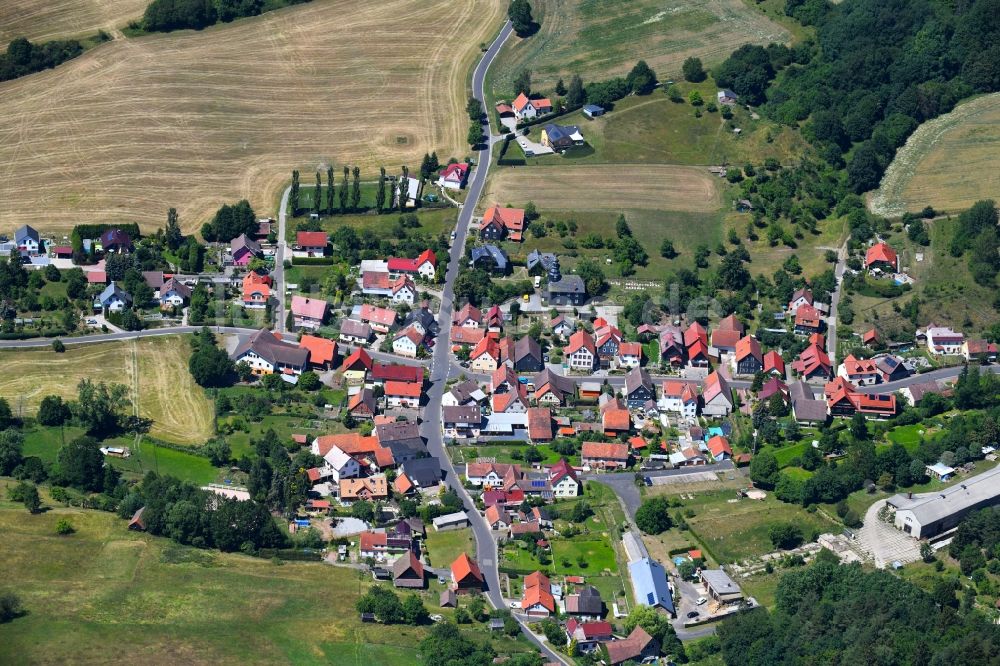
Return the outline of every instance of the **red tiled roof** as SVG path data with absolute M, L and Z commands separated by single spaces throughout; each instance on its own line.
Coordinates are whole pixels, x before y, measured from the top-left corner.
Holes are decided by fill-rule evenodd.
M 296 235 L 296 245 L 300 247 L 325 247 L 329 241 L 326 233 L 321 231 L 299 231 Z
M 585 459 L 594 459 L 620 461 L 623 462 L 628 460 L 628 448 L 627 444 L 611 443 L 583 442 L 581 449 L 581 456 Z
M 376 307 L 368 304 L 362 304 L 360 311 L 359 316 L 362 321 L 372 322 L 388 326 L 390 326 L 396 322 L 397 313 L 390 309 Z
M 89 271 L 85 273 L 89 284 L 107 284 L 107 275 L 105 271 Z
M 537 441 L 547 441 L 553 439 L 552 413 L 549 408 L 529 408 L 527 412 L 528 422 L 528 434 L 530 440 Z
M 709 439 L 707 445 L 713 456 L 718 457 L 721 453 L 726 453 L 731 456 L 733 455 L 732 449 L 727 439 L 722 436 L 716 435 Z
M 867 249 L 865 260 L 865 266 L 866 268 L 877 262 L 884 262 L 896 266 L 898 257 L 896 253 L 890 246 L 885 243 L 878 243 Z
M 483 228 L 496 221 L 513 234 L 522 232 L 524 228 L 525 212 L 523 209 L 501 207 L 495 204 L 487 209 L 483 217 L 480 228 Z
M 748 335 L 740 339 L 736 344 L 735 355 L 737 362 L 748 356 L 752 356 L 759 361 L 762 361 L 761 349 L 760 344 L 754 337 Z
M 385 396 L 395 396 L 415 398 L 419 398 L 421 394 L 421 385 L 416 383 L 390 380 L 385 382 Z
M 458 182 L 464 181 L 467 175 L 469 167 L 469 163 L 453 163 L 446 166 L 440 173 L 441 177 L 447 180 L 452 180 Z M 500 109 L 501 106 L 506 106 L 509 113 L 510 107 L 506 105 L 497 105 L 497 110 L 502 113 L 506 112 Z
M 325 316 L 328 304 L 325 300 L 316 299 L 298 295 L 293 295 L 291 303 L 291 310 L 293 315 L 320 320 Z
M 496 339 L 489 337 L 485 337 L 478 343 L 470 355 L 470 360 L 474 360 L 484 354 L 491 356 L 495 360 L 499 360 L 499 350 Z
M 466 553 L 462 553 L 451 565 L 452 574 L 455 581 L 461 581 L 470 576 L 481 583 L 483 580 L 483 576 L 476 562 L 469 557 Z
M 320 436 L 314 442 L 318 455 L 324 456 L 335 446 L 348 455 L 358 455 L 368 453 L 373 453 L 380 447 L 375 436 L 362 436 L 356 432 L 350 433 Z
M 415 487 L 405 473 L 399 473 L 393 483 L 395 491 L 400 494 L 406 494 Z
M 387 364 L 375 362 L 372 368 L 372 379 L 376 381 L 398 381 L 422 384 L 424 376 L 424 369 L 419 366 L 415 366 L 396 364 Z
M 395 461 L 391 449 L 386 447 L 378 447 L 374 451 L 375 462 L 379 468 L 385 468 L 395 466 Z
M 592 337 L 585 330 L 578 330 L 571 335 L 569 339 L 569 343 L 564 349 L 564 355 L 570 355 L 582 348 L 588 349 L 591 353 L 596 355 L 596 349 Z
M 627 409 L 616 407 L 612 407 L 604 411 L 602 415 L 602 427 L 607 431 L 628 431 L 631 426 L 631 418 Z
M 365 271 L 362 276 L 362 286 L 364 290 L 370 290 L 374 289 L 383 290 L 389 290 L 392 285 L 390 278 L 390 274 L 386 272 Z
M 822 320 L 822 315 L 815 307 L 806 304 L 799 307 L 795 314 L 795 325 L 810 328 L 818 328 Z
M 322 365 L 328 363 L 332 363 L 336 355 L 337 344 L 334 341 L 319 337 L 310 335 L 303 335 L 299 342 L 299 347 L 309 350 L 309 362 L 316 365 Z
M 776 369 L 782 376 L 785 374 L 785 364 L 780 354 L 774 350 L 770 350 L 764 354 L 764 372 L 766 373 Z
M 366 371 L 370 371 L 372 367 L 372 360 L 369 354 L 363 348 L 359 347 L 354 350 L 344 361 L 342 365 L 342 370 L 346 371 L 352 369 L 359 369 L 355 366 L 361 365 Z
M 451 329 L 450 339 L 453 344 L 467 344 L 471 345 L 480 343 L 484 338 L 487 333 L 483 329 L 459 326 L 455 325 Z

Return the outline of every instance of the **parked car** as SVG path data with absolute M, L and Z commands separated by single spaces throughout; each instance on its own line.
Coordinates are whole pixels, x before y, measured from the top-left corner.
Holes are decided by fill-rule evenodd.
M 457 235 L 456 232 L 457 231 L 452 231 L 450 235 L 450 239 L 453 240 L 455 240 Z
M 702 605 L 706 603 L 708 599 L 702 596 L 697 599 L 696 604 L 698 605 Z
M 692 619 L 700 616 L 700 615 L 699 611 L 692 611 L 688 613 L 687 612 L 687 617 Z

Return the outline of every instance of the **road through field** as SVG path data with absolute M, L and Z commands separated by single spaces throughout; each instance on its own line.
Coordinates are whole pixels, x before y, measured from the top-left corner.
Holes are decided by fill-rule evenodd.
M 314 169 L 358 164 L 364 177 L 374 177 L 380 165 L 396 174 L 404 163 L 415 169 L 424 153 L 436 150 L 442 161 L 466 156 L 468 76 L 483 41 L 489 39 L 503 12 L 500 0 L 387 0 L 376 3 L 353 3 L 346 0 L 314 0 L 308 3 L 197 31 L 182 31 L 118 40 L 99 46 L 60 67 L 0 84 L 5 109 L 0 115 L 0 227 L 9 230 L 27 222 L 44 232 L 65 232 L 80 222 L 137 222 L 145 229 L 162 228 L 168 207 L 177 207 L 184 230 L 193 231 L 222 205 L 246 197 L 258 211 L 271 208 L 296 167 L 309 184 Z

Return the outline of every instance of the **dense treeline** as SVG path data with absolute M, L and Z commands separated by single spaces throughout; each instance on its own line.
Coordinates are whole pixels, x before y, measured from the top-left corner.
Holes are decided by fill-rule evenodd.
M 54 67 L 83 53 L 83 47 L 78 40 L 54 40 L 39 44 L 34 44 L 22 36 L 11 41 L 8 45 L 5 53 L 0 54 L 0 81 L 9 80 Z
M 1000 22 L 995 21 L 1000 11 L 999 0 L 968 0 L 952 4 L 923 0 L 857 0 L 834 5 L 820 0 L 788 0 L 785 12 L 805 23 L 817 25 L 817 42 L 807 42 L 791 51 L 777 47 L 742 46 L 714 72 L 720 85 L 729 87 L 752 103 L 763 103 L 763 112 L 782 123 L 808 122 L 803 131 L 825 160 L 838 169 L 846 165 L 848 185 L 857 193 L 875 188 L 896 151 L 919 123 L 951 110 L 958 101 L 973 93 L 1000 90 Z
M 994 574 L 1000 573 L 1000 512 L 995 507 L 982 510 L 969 515 L 961 523 L 949 546 L 949 554 L 959 561 L 962 573 L 972 578 L 980 592 L 997 595 L 996 587 L 982 569 Z
M 226 243 L 243 234 L 253 237 L 258 229 L 257 219 L 254 211 L 247 200 L 244 199 L 233 205 L 225 204 L 217 211 L 212 221 L 204 224 L 201 230 L 201 234 L 205 241 Z
M 751 666 L 860 663 L 877 665 L 922 664 L 930 666 L 992 664 L 1000 650 L 1000 630 L 976 613 L 955 610 L 954 587 L 944 587 L 933 596 L 910 583 L 883 571 L 867 572 L 858 565 L 839 566 L 828 557 L 822 557 L 816 563 L 802 570 L 786 573 L 779 581 L 774 612 L 761 609 L 739 614 L 723 623 L 719 630 L 723 658 L 728 666 Z
M 304 3 L 310 0 L 223 0 L 153 0 L 146 8 L 142 22 L 142 28 L 151 32 L 166 32 L 182 29 L 201 29 L 219 22 L 229 22 L 239 18 L 258 15 L 264 11 L 290 5 Z

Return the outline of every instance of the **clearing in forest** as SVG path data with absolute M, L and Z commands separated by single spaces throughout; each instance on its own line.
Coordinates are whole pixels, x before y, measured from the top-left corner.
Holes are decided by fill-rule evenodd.
M 885 216 L 898 216 L 908 211 L 917 212 L 929 205 L 940 211 L 954 212 L 968 208 L 979 199 L 997 198 L 1000 188 L 1000 93 L 994 93 L 963 103 L 951 112 L 922 124 L 898 152 L 883 177 L 880 188 L 873 193 L 870 204 L 873 213 Z
M 194 230 L 222 204 L 246 197 L 260 214 L 270 213 L 294 167 L 303 170 L 303 184 L 311 183 L 312 170 L 330 163 L 341 166 L 356 163 L 368 177 L 382 164 L 395 174 L 403 163 L 415 169 L 424 153 L 436 150 L 443 161 L 466 154 L 468 72 L 479 53 L 479 44 L 491 39 L 504 18 L 500 0 L 396 0 L 361 4 L 338 0 L 318 0 L 207 29 L 121 40 L 105 44 L 58 68 L 0 84 L 5 107 L 0 117 L 0 226 L 11 230 L 27 222 L 46 232 L 64 232 L 79 222 L 137 221 L 146 229 L 163 226 L 168 207 L 177 207 L 185 230 Z

